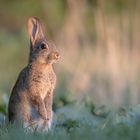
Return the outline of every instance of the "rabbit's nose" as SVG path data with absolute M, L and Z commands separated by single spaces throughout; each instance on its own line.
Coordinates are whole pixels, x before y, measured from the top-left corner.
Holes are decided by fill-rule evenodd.
M 60 56 L 58 52 L 54 52 L 56 53 L 54 55 L 55 59 L 59 59 Z

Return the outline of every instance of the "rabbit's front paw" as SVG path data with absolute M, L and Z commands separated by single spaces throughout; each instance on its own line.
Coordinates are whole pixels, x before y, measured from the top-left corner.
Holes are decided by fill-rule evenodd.
M 48 120 L 47 114 L 48 113 L 44 112 L 42 113 L 41 114 L 41 118 L 44 120 Z

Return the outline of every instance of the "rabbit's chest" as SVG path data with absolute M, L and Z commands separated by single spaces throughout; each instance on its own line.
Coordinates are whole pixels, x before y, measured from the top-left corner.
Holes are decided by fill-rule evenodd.
M 38 74 L 34 75 L 33 82 L 36 92 L 41 95 L 42 99 L 44 99 L 47 93 L 53 91 L 55 85 L 56 79 L 55 73 L 51 72 L 47 73 L 44 73 L 46 74 L 40 73 L 36 73 Z

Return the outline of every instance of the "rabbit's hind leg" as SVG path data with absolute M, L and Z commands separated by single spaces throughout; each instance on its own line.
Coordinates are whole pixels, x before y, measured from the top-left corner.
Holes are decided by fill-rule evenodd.
M 44 120 L 41 118 L 35 122 L 33 127 L 34 129 L 34 131 L 42 133 L 47 132 L 48 132 L 48 121 L 46 120 Z

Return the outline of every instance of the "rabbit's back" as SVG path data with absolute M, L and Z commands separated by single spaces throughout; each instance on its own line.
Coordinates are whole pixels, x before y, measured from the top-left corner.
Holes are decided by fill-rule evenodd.
M 14 86 L 9 100 L 8 109 L 8 113 L 9 121 L 13 122 L 13 121 L 17 120 L 16 121 L 20 120 L 21 122 L 21 118 L 26 115 L 23 115 L 23 113 L 25 114 L 29 109 L 28 110 L 29 106 L 29 103 L 27 93 L 26 95 L 27 89 L 27 76 L 28 78 L 27 68 L 24 68 L 20 73 L 18 78 Z

